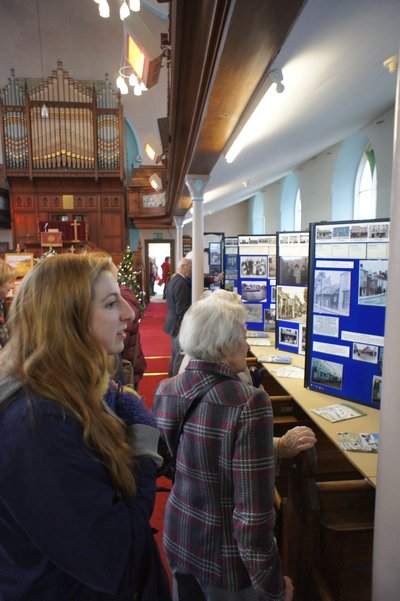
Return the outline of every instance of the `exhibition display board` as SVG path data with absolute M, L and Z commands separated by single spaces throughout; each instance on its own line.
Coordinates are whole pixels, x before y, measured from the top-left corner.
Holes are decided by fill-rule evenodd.
M 276 348 L 287 351 L 301 354 L 305 354 L 306 336 L 307 302 L 308 273 L 309 269 L 309 232 L 277 232 L 277 251 L 276 306 Z
M 271 235 L 238 235 L 239 259 L 239 282 L 238 291 L 246 308 L 246 322 L 249 329 L 254 330 L 275 330 L 276 279 L 276 234 Z
M 389 252 L 389 219 L 359 221 L 314 223 L 310 225 L 310 243 L 308 305 L 305 369 L 305 388 L 339 397 L 376 408 L 380 407 L 384 342 L 384 330 Z
M 225 284 L 225 290 L 233 292 L 238 292 L 239 268 L 239 257 L 238 236 L 234 237 L 225 237 L 224 262 Z

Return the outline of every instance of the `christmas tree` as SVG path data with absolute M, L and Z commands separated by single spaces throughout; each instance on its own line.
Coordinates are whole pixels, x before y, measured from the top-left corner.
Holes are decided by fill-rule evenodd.
M 118 281 L 119 285 L 124 285 L 128 287 L 139 302 L 139 313 L 142 317 L 145 307 L 145 300 L 141 285 L 142 272 L 141 269 L 140 260 L 134 258 L 134 253 L 128 245 L 125 251 L 121 261 L 118 267 Z

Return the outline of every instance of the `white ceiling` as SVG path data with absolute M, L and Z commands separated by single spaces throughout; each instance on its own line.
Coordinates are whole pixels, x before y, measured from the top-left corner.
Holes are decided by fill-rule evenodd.
M 259 130 L 259 139 L 244 149 L 234 162 L 228 165 L 222 156 L 212 171 L 206 192 L 207 211 L 215 211 L 248 198 L 257 191 L 288 173 L 297 166 L 358 130 L 394 106 L 396 77 L 381 66 L 385 59 L 398 52 L 400 40 L 400 0 L 309 0 L 272 67 L 283 70 L 285 90 L 265 116 L 264 125 Z M 7 83 L 10 68 L 14 68 L 17 77 L 42 77 L 36 3 L 39 3 L 44 69 L 45 77 L 55 68 L 57 60 L 61 60 L 72 77 L 78 79 L 103 79 L 106 72 L 114 82 L 120 65 L 123 43 L 123 25 L 119 18 L 119 0 L 110 0 L 111 18 L 106 20 L 99 17 L 97 4 L 90 0 L 0 0 L 0 87 Z M 123 96 L 124 113 L 140 141 L 142 154 L 147 135 L 159 139 L 157 119 L 167 115 L 166 72 L 164 67 L 158 84 L 140 97 Z M 167 12 L 170 4 L 149 0 L 142 0 L 141 16 L 159 43 L 161 31 L 168 32 Z M 246 180 L 249 188 L 243 189 L 242 182 Z

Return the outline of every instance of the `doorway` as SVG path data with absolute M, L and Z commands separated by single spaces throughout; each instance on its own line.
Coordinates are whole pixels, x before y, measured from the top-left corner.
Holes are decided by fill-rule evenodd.
M 167 256 L 170 256 L 171 273 L 175 273 L 175 264 L 174 260 L 175 256 L 175 240 L 145 240 L 145 271 L 146 275 L 144 288 L 146 293 L 146 297 L 149 301 L 154 300 L 162 300 L 164 285 L 159 285 L 157 280 L 154 287 L 155 296 L 150 296 L 150 280 L 149 276 L 150 272 L 150 263 L 149 259 L 150 257 L 154 258 L 157 268 L 157 272 L 160 279 L 162 275 L 161 266 Z

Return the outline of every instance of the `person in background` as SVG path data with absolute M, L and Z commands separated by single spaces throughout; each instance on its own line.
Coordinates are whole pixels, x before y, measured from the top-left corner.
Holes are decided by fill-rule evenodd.
M 153 417 L 139 398 L 116 387 L 109 377 L 112 359 L 123 350 L 127 326 L 134 313 L 121 296 L 111 257 L 89 254 L 58 254 L 39 263 L 24 277 L 11 306 L 9 315 L 10 339 L 0 354 L 0 565 L 1 598 L 19 601 L 88 601 L 127 601 L 137 597 L 149 601 L 164 601 L 170 599 L 167 582 L 161 577 L 162 566 L 149 522 L 154 505 L 156 469 L 161 460 L 157 453 L 158 434 Z
M 156 278 L 158 274 L 158 268 L 156 264 L 155 258 L 151 257 L 149 257 L 149 266 L 150 274 L 149 272 L 150 288 L 150 295 L 155 297 L 156 293 L 154 287 L 155 286 Z
M 13 285 L 17 275 L 17 271 L 12 268 L 4 261 L 0 259 L 0 349 L 3 348 L 8 340 L 8 331 L 6 323 L 7 320 L 8 306 L 6 298 L 9 291 Z
M 166 299 L 166 287 L 169 281 L 171 276 L 171 271 L 170 258 L 171 257 L 167 256 L 164 261 L 161 265 L 162 275 L 162 277 L 159 283 L 160 285 L 164 284 L 163 295 L 163 299 Z
M 182 350 L 192 358 L 184 372 L 159 384 L 155 394 L 153 408 L 162 437 L 171 451 L 181 421 L 192 399 L 203 396 L 185 423 L 177 451 L 175 479 L 166 507 L 163 540 L 165 552 L 174 578 L 174 601 L 258 601 L 270 599 L 276 601 L 292 601 L 293 591 L 291 580 L 282 575 L 280 559 L 274 535 L 274 484 L 273 417 L 271 403 L 266 392 L 242 382 L 238 374 L 246 370 L 246 358 L 249 347 L 246 340 L 245 311 L 242 304 L 215 298 L 211 295 L 191 305 L 183 317 L 179 337 Z
M 129 361 L 131 363 L 133 371 L 133 381 L 134 389 L 138 392 L 139 383 L 142 378 L 147 366 L 140 340 L 139 326 L 140 322 L 139 307 L 139 303 L 138 301 L 129 287 L 125 285 L 120 285 L 120 290 L 122 298 L 128 303 L 134 314 L 133 318 L 128 324 L 126 332 L 126 337 L 124 343 L 124 349 L 122 352 L 122 359 Z
M 192 260 L 185 257 L 178 262 L 177 271 L 172 277 L 167 287 L 166 293 L 167 309 L 167 313 L 164 325 L 164 331 L 171 336 L 171 354 L 168 375 L 171 376 L 176 374 L 179 369 L 179 365 L 175 364 L 180 356 L 180 347 L 178 337 L 181 323 L 186 312 L 191 304 L 191 293 L 190 280 L 192 268 Z

